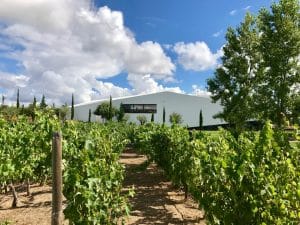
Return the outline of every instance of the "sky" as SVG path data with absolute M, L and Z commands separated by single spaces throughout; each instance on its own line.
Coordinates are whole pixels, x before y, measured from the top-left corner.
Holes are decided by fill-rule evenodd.
M 47 103 L 53 103 L 60 105 L 65 103 L 70 104 L 73 92 L 75 99 L 75 104 L 103 98 L 152 93 L 162 91 L 171 91 L 188 94 L 208 96 L 206 88 L 206 79 L 213 77 L 216 67 L 221 64 L 222 48 L 226 43 L 225 36 L 228 27 L 236 27 L 243 21 L 246 11 L 256 14 L 262 6 L 269 9 L 272 0 L 187 0 L 183 1 L 175 0 L 30 0 L 1 0 L 0 9 L 0 94 L 5 96 L 6 103 L 15 103 L 17 90 L 20 89 L 20 101 L 25 104 L 31 102 L 35 96 L 39 102 L 44 93 Z

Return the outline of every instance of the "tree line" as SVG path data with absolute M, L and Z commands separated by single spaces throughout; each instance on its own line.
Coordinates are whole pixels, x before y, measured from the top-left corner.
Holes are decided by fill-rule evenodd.
M 214 77 L 207 80 L 208 90 L 212 93 L 211 97 L 214 102 L 219 102 L 223 107 L 223 111 L 215 116 L 233 125 L 238 132 L 242 131 L 245 127 L 246 121 L 256 119 L 264 121 L 270 119 L 272 123 L 280 127 L 285 126 L 287 120 L 295 123 L 299 123 L 300 111 L 300 97 L 299 93 L 300 89 L 300 62 L 299 58 L 300 54 L 300 19 L 299 10 L 300 8 L 298 0 L 281 0 L 277 3 L 272 3 L 270 11 L 264 8 L 259 11 L 257 16 L 247 13 L 242 23 L 236 28 L 229 27 L 226 34 L 226 43 L 223 49 L 224 54 L 221 59 L 222 65 L 215 70 Z

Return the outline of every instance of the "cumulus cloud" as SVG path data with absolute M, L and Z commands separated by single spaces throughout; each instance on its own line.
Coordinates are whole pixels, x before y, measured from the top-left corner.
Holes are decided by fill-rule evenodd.
M 195 84 L 191 86 L 193 87 L 192 88 L 193 90 L 191 94 L 193 95 L 205 97 L 210 97 L 211 93 L 206 90 L 203 88 Z
M 187 70 L 202 71 L 213 68 L 217 65 L 217 61 L 220 56 L 222 56 L 222 50 L 217 51 L 216 53 L 212 53 L 211 51 L 205 42 L 201 42 L 189 43 L 186 44 L 182 42 L 180 42 L 175 44 L 174 49 L 178 56 L 178 62 Z
M 137 74 L 142 78 L 147 74 L 151 74 L 151 79 L 171 79 L 175 70 L 175 66 L 158 43 L 149 41 L 137 43 L 133 34 L 124 24 L 122 12 L 112 10 L 107 7 L 93 8 L 90 0 L 33 0 L 29 1 L 17 0 L 2 0 L 0 6 L 0 23 L 4 24 L 0 29 L 0 47 L 4 53 L 5 57 L 16 60 L 24 70 L 22 74 L 22 90 L 30 101 L 35 96 L 45 94 L 49 100 L 59 103 L 69 102 L 71 93 L 78 94 L 78 102 L 104 97 L 108 96 L 109 91 L 117 96 L 129 94 L 131 90 L 100 81 L 98 79 L 116 76 L 122 72 Z M 8 96 L 9 89 L 20 87 L 19 74 L 6 74 L 4 79 L 0 84 L 2 89 L 6 90 Z M 140 89 L 133 86 L 134 91 Z
M 237 10 L 233 10 L 228 13 L 232 16 L 233 16 L 237 14 Z
M 220 31 L 216 32 L 211 36 L 215 37 L 219 37 L 223 32 L 223 30 L 218 30 Z
M 164 91 L 170 91 L 178 93 L 185 93 L 178 87 L 165 87 L 159 84 L 158 83 L 155 79 L 148 74 L 149 75 L 145 75 L 141 76 L 140 74 L 129 74 L 127 80 L 128 78 L 129 83 L 133 88 L 132 93 L 135 94 L 146 94 Z

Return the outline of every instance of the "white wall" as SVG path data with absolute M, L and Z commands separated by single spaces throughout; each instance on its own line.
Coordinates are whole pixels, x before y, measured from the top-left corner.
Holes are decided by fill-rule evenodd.
M 169 124 L 169 115 L 174 112 L 181 114 L 183 121 L 183 125 L 187 125 L 190 127 L 199 126 L 199 115 L 200 109 L 202 109 L 203 119 L 203 125 L 211 125 L 220 124 L 223 122 L 218 119 L 213 119 L 213 116 L 222 110 L 221 106 L 215 103 L 211 103 L 211 99 L 210 98 L 194 96 L 169 92 L 158 92 L 160 93 L 120 98 L 112 99 L 112 103 L 114 107 L 119 108 L 121 103 L 126 104 L 157 104 L 157 113 L 154 114 L 154 120 L 158 123 L 162 123 L 163 111 L 163 107 L 165 107 L 166 113 L 166 123 Z M 105 100 L 100 101 L 96 101 L 75 105 L 75 114 L 74 119 L 80 120 L 87 121 L 89 109 L 92 111 L 92 121 L 103 121 L 100 117 L 93 115 L 93 113 L 98 106 Z M 137 115 L 146 115 L 149 122 L 151 119 L 151 113 L 137 114 L 139 113 L 129 113 L 129 121 L 138 123 L 137 118 L 136 120 Z

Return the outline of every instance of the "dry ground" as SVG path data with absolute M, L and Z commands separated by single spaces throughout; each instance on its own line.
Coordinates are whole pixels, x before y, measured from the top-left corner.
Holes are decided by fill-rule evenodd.
M 165 178 L 162 171 L 157 168 L 154 164 L 149 165 L 147 169 L 137 169 L 146 159 L 144 155 L 139 155 L 132 151 L 127 151 L 122 154 L 120 161 L 126 166 L 126 176 L 124 184 L 124 192 L 133 186 L 135 189 L 135 196 L 130 201 L 132 208 L 131 214 L 126 220 L 126 224 L 130 225 L 147 224 L 186 224 L 205 225 L 203 218 L 203 212 L 198 209 L 197 205 L 190 199 L 185 201 L 183 192 L 174 188 Z M 51 186 L 45 186 L 41 187 L 33 184 L 32 188 L 33 198 L 26 197 L 25 189 L 19 188 L 18 193 L 20 200 L 19 205 L 16 209 L 11 209 L 12 198 L 11 194 L 0 194 L 0 223 L 6 221 L 10 221 L 10 225 L 51 225 Z M 68 224 L 66 220 L 63 224 Z
M 139 155 L 132 151 L 128 150 L 122 154 L 121 161 L 126 167 L 126 177 L 124 185 L 124 189 L 134 186 L 135 190 L 135 196 L 130 201 L 132 205 L 131 214 L 129 218 L 127 218 L 127 224 L 133 225 L 144 224 L 186 224 L 205 225 L 203 218 L 203 212 L 198 209 L 198 205 L 190 198 L 186 201 L 184 199 L 184 192 L 174 188 L 171 184 L 164 176 L 162 171 L 157 168 L 154 164 L 149 165 L 146 170 L 140 170 L 136 168 L 146 161 L 146 157 L 142 155 Z

